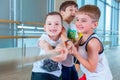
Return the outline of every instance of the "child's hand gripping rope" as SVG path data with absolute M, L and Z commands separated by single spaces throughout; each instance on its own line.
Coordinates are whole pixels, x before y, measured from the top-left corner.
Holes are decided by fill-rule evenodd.
M 75 39 L 73 40 L 75 41 L 74 44 L 71 40 L 67 40 L 66 39 L 65 44 L 69 50 L 73 45 L 73 44 L 76 45 L 80 44 L 79 43 L 82 39 L 83 34 L 82 33 L 78 33 L 78 37 Z

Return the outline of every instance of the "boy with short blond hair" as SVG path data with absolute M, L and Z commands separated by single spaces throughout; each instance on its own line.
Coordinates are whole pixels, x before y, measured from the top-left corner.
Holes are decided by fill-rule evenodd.
M 77 58 L 80 63 L 80 65 L 81 71 L 85 74 L 78 80 L 111 80 L 113 79 L 112 76 L 109 66 L 107 59 L 104 53 L 104 48 L 100 39 L 97 35 L 97 34 L 94 33 L 94 31 L 97 27 L 98 25 L 98 23 L 100 16 L 101 13 L 99 8 L 95 5 L 85 5 L 81 7 L 78 11 L 76 15 L 76 25 L 77 31 L 82 33 L 83 35 L 82 39 L 79 43 L 78 51 L 73 45 L 72 51 L 71 53 Z

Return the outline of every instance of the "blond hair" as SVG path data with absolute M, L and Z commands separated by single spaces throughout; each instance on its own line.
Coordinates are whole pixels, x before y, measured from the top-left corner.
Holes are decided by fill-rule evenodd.
M 101 13 L 99 8 L 95 5 L 83 5 L 85 6 L 80 7 L 78 11 L 78 13 L 86 14 L 87 15 L 93 19 L 93 21 L 99 21 L 99 20 Z

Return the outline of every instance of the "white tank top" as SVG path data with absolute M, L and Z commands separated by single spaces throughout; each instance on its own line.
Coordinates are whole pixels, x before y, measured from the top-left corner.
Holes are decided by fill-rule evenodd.
M 98 64 L 95 72 L 91 72 L 86 69 L 81 63 L 80 66 L 80 67 L 84 74 L 85 72 L 86 76 L 87 80 L 112 80 L 113 77 L 112 76 L 109 66 L 107 59 L 105 56 L 104 51 L 103 53 L 104 50 L 101 51 L 100 53 L 99 51 L 99 55 Z M 85 43 L 79 45 L 79 52 L 83 58 L 84 57 L 86 60 L 88 56 L 87 55 L 87 45 L 89 41 L 93 38 L 94 38 L 98 39 L 101 44 L 102 44 L 100 40 L 97 35 L 93 33 L 86 41 Z M 101 47 L 103 48 L 103 46 Z

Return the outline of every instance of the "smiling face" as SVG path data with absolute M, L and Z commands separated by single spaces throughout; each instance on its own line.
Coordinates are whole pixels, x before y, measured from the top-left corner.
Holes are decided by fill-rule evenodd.
M 48 35 L 52 37 L 56 37 L 57 35 L 57 38 L 60 34 L 62 30 L 62 24 L 61 17 L 58 15 L 49 15 L 48 17 L 47 15 L 46 21 L 44 27 L 44 29 Z
M 78 32 L 79 32 L 84 34 L 93 33 L 95 28 L 96 28 L 98 24 L 99 23 L 95 21 L 89 16 L 87 14 L 81 13 L 78 12 L 76 15 L 76 25 Z

